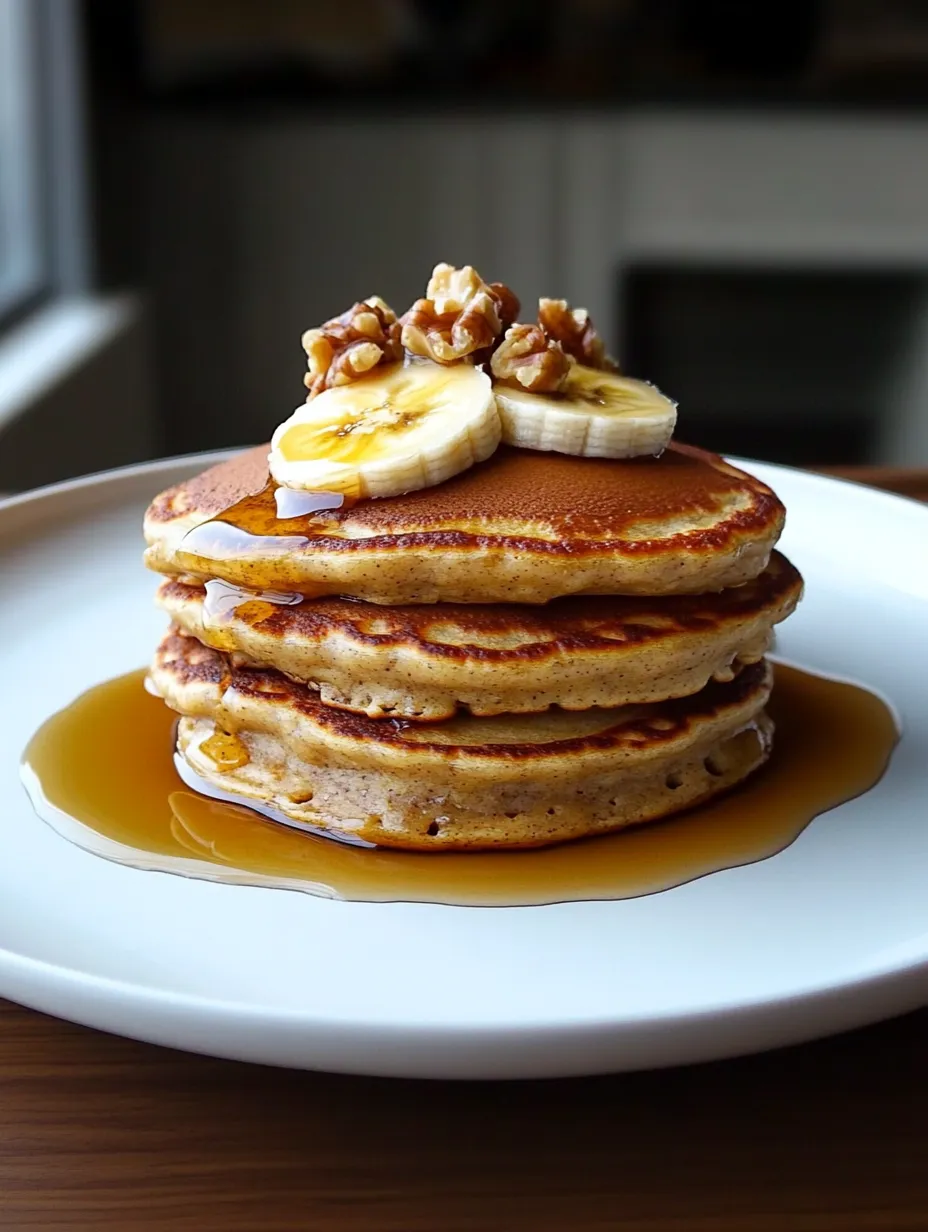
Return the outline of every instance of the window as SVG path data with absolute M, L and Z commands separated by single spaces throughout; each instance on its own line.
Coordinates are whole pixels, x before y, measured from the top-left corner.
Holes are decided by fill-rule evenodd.
M 77 176 L 80 165 L 76 27 L 73 0 L 0 0 L 0 324 L 11 319 L 55 291 L 83 290 L 84 223 L 81 185 Z
M 45 275 L 39 200 L 40 146 L 38 130 L 38 101 L 35 90 L 36 10 L 29 11 L 28 0 L 0 0 L 0 314 L 5 315 L 40 292 Z

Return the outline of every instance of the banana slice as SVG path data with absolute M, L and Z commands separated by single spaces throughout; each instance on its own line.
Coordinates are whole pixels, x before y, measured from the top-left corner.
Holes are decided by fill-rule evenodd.
M 501 384 L 493 386 L 503 426 L 503 440 L 512 445 L 535 450 L 560 452 L 577 456 L 619 458 L 659 454 L 670 443 L 676 422 L 676 405 L 651 384 L 576 363 L 571 368 L 562 391 L 555 395 L 540 394 Z
M 501 425 L 489 376 L 468 364 L 444 366 L 428 363 L 416 364 L 375 369 L 371 375 L 345 385 L 331 387 L 297 409 L 274 433 L 269 458 L 270 473 L 279 484 L 288 488 L 342 492 L 351 497 L 388 497 L 436 485 L 492 455 L 501 440 Z

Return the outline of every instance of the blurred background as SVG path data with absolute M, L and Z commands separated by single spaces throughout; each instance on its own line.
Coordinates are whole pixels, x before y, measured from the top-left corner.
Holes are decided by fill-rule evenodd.
M 728 452 L 803 465 L 851 463 L 928 464 L 928 5 L 922 0 L 522 0 L 0 0 L 0 489 L 13 490 L 125 462 L 265 439 L 303 397 L 301 332 L 367 294 L 380 293 L 400 311 L 421 291 L 434 262 L 474 263 L 486 278 L 510 283 L 530 309 L 539 295 L 563 296 L 589 309 L 626 371 L 655 381 L 681 403 L 680 436 Z

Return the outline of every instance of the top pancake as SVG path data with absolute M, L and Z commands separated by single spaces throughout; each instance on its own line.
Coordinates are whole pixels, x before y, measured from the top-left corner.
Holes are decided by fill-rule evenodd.
M 501 447 L 489 460 L 431 489 L 280 520 L 268 476 L 266 446 L 245 452 L 157 496 L 145 516 L 146 564 L 162 574 L 220 579 L 243 587 L 294 592 L 309 596 L 341 594 L 379 603 L 540 603 L 571 594 L 679 594 L 715 591 L 748 581 L 762 571 L 783 528 L 784 508 L 769 487 L 708 452 L 674 443 L 661 457 L 626 460 L 587 459 Z

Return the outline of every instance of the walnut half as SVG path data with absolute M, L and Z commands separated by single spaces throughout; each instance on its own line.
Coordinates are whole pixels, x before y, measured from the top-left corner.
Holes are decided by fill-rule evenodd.
M 467 359 L 479 363 L 519 312 L 519 301 L 504 284 L 486 284 L 472 266 L 457 268 L 447 264 L 439 264 L 434 269 L 428 284 L 425 297 L 416 301 L 401 320 L 401 341 L 410 354 L 427 358 L 443 365 Z
M 309 389 L 308 400 L 330 387 L 350 383 L 382 363 L 396 362 L 402 358 L 399 323 L 393 310 L 380 297 L 372 296 L 366 300 L 358 302 L 341 315 L 325 322 L 321 328 L 307 330 L 302 336 L 302 343 L 308 357 L 308 371 L 303 381 Z
M 587 311 L 581 308 L 571 310 L 566 300 L 541 298 L 539 302 L 538 321 L 548 338 L 559 343 L 565 352 L 584 365 L 598 369 L 619 370 L 616 362 L 606 355 L 603 340 L 594 327 Z
M 533 324 L 515 324 L 508 329 L 503 340 L 494 352 L 491 359 L 491 372 L 496 379 L 518 385 L 532 392 L 556 392 L 562 390 L 572 363 L 560 343 L 548 338 L 541 326 Z

